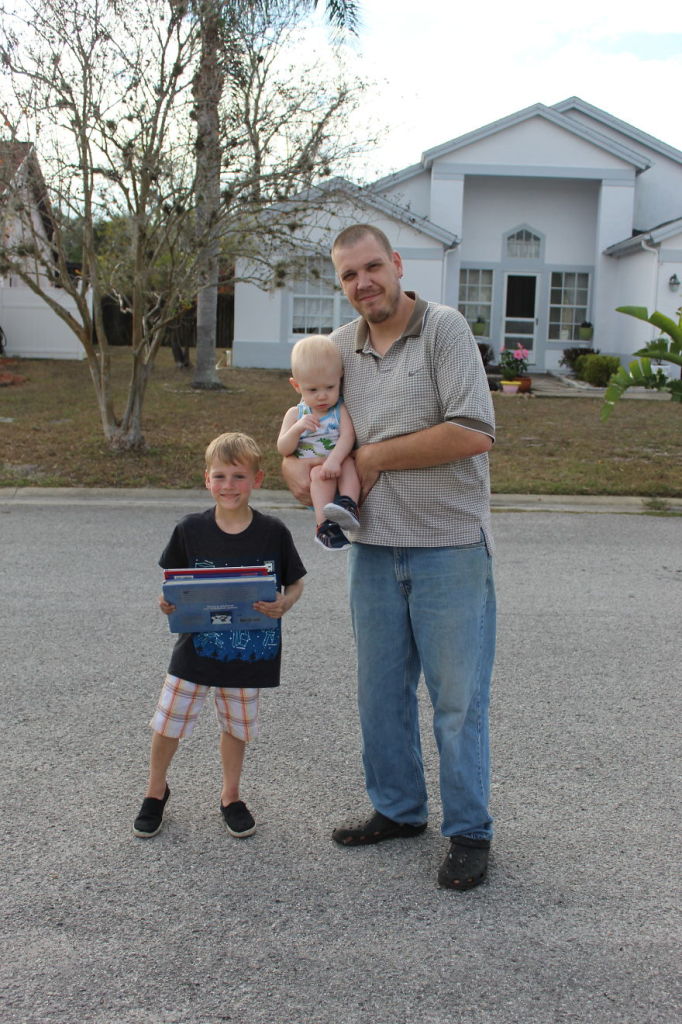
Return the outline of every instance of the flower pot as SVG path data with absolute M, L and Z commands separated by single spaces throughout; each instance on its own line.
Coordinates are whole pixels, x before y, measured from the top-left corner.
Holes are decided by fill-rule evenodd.
M 593 337 L 593 327 L 578 327 L 578 339 L 581 341 L 591 341 Z
M 501 383 L 503 394 L 516 394 L 519 390 L 520 380 L 503 380 Z
M 487 324 L 484 322 L 474 322 L 472 325 L 472 333 L 476 336 L 487 336 Z
M 517 379 L 519 384 L 518 391 L 520 393 L 530 393 L 531 389 L 532 382 L 530 376 L 523 376 Z

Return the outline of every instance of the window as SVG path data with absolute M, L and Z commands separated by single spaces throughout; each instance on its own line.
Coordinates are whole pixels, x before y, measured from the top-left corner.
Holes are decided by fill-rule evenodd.
M 330 260 L 314 257 L 308 257 L 300 277 L 293 284 L 293 300 L 292 333 L 301 335 L 316 334 L 328 334 L 337 327 L 354 319 L 357 315 L 345 298 L 336 283 L 334 268 Z
M 541 238 L 529 230 L 524 228 L 516 231 L 507 236 L 506 243 L 506 253 L 508 257 L 516 258 L 539 259 L 541 255 Z
M 578 326 L 587 319 L 589 294 L 589 274 L 577 272 L 553 272 L 551 276 L 550 308 L 549 315 L 549 331 L 548 335 L 550 340 L 570 341 L 578 339 Z
M 459 310 L 467 320 L 472 327 L 478 321 L 484 321 L 484 330 L 475 333 L 482 333 L 484 337 L 489 335 L 492 303 L 493 279 L 493 271 L 484 269 L 463 269 L 460 272 Z

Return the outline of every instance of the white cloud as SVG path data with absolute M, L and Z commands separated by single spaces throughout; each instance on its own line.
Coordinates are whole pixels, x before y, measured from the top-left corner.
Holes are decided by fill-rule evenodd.
M 368 124 L 387 124 L 382 143 L 362 169 L 367 178 L 417 162 L 423 150 L 540 101 L 549 105 L 574 94 L 682 150 L 682 118 L 678 107 L 682 76 L 682 44 L 678 53 L 667 44 L 664 59 L 656 56 L 655 35 L 669 37 L 671 28 L 679 26 L 679 7 L 670 0 L 651 0 L 646 4 L 625 1 L 615 9 L 612 0 L 573 0 L 572 4 L 550 5 L 544 0 L 518 0 L 513 4 L 499 0 L 477 5 L 454 4 L 445 8 L 442 0 L 365 0 L 359 44 L 348 63 L 380 83 L 367 98 L 362 113 Z

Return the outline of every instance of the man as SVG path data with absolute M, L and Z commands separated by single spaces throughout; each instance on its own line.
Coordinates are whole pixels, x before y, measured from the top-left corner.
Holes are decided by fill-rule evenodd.
M 341 232 L 332 246 L 332 258 L 343 292 L 361 317 L 332 333 L 344 360 L 344 397 L 357 433 L 356 465 L 361 484 L 361 527 L 354 533 L 349 558 L 350 603 L 358 657 L 358 695 L 366 786 L 375 813 L 365 821 L 346 823 L 332 833 L 336 843 L 354 846 L 419 835 L 426 827 L 428 811 L 418 721 L 417 685 L 422 670 L 434 710 L 433 723 L 440 759 L 440 786 L 443 811 L 442 831 L 451 844 L 438 873 L 439 885 L 461 891 L 477 885 L 486 877 L 492 827 L 489 811 L 488 705 L 495 641 L 495 602 L 492 572 L 487 452 L 494 442 L 494 416 L 483 365 L 467 323 L 457 311 L 401 290 L 402 260 L 383 233 L 370 225 L 355 225 Z M 307 501 L 294 459 L 288 459 L 282 469 L 295 496 Z

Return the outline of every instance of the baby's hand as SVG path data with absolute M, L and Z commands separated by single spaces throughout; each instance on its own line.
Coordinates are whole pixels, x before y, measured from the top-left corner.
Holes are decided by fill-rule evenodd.
M 313 414 L 306 414 L 297 421 L 297 426 L 300 427 L 301 434 L 307 430 L 312 431 L 316 431 L 320 426 L 320 420 Z
M 329 456 L 320 467 L 319 474 L 324 479 L 334 479 L 339 477 L 341 471 L 340 464 L 335 460 L 330 457 Z
M 169 615 L 174 611 L 176 606 L 166 601 L 163 595 L 159 599 L 159 606 L 161 610 L 164 614 Z

